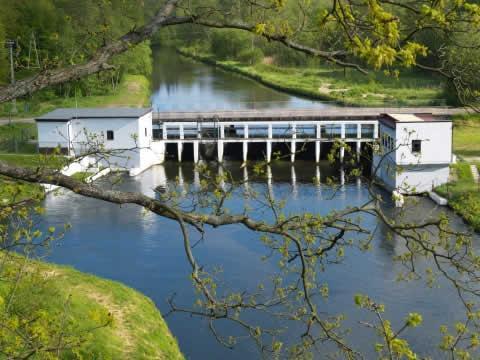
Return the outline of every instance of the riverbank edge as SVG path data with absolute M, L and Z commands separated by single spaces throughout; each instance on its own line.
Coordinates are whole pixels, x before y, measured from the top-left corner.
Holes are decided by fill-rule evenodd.
M 347 98 L 342 91 L 321 92 L 301 86 L 284 84 L 282 80 L 275 81 L 274 79 L 270 79 L 267 72 L 264 77 L 261 71 L 249 70 L 247 65 L 239 63 L 233 63 L 229 61 L 220 61 L 215 59 L 212 55 L 204 53 L 198 53 L 190 48 L 180 47 L 175 47 L 175 51 L 180 55 L 205 64 L 211 66 L 245 77 L 267 87 L 289 95 L 296 96 L 313 101 L 319 101 L 328 102 L 334 106 L 361 107 L 412 106 L 409 99 L 402 99 L 396 102 L 395 101 L 393 106 L 391 101 L 374 101 L 347 96 Z M 434 104 L 437 98 L 430 99 L 429 97 L 423 98 L 428 104 Z
M 265 79 L 261 76 L 257 74 L 254 74 L 239 67 L 228 64 L 224 64 L 207 55 L 201 55 L 192 53 L 180 48 L 175 48 L 176 52 L 180 55 L 208 65 L 216 67 L 229 72 L 235 73 L 257 82 L 265 86 L 287 94 L 301 97 L 310 100 L 318 100 L 331 102 L 333 105 L 360 107 L 363 106 L 355 102 L 343 101 L 334 97 L 295 87 L 288 87 Z
M 93 313 L 101 311 L 112 315 L 112 323 L 105 327 L 100 327 L 92 332 L 93 337 L 78 348 L 80 354 L 91 356 L 95 355 L 104 358 L 147 358 L 185 359 L 179 348 L 177 340 L 172 334 L 162 315 L 155 304 L 150 298 L 138 291 L 120 282 L 104 278 L 88 273 L 80 271 L 70 266 L 56 264 L 40 260 L 32 260 L 29 268 L 47 277 L 52 289 L 33 296 L 39 296 L 38 302 L 45 304 L 46 311 L 56 311 L 55 304 L 63 298 L 69 299 L 70 308 L 69 313 L 73 321 L 78 325 L 84 325 L 88 329 L 91 318 L 89 312 Z
M 480 218 L 480 197 L 476 189 L 477 185 L 472 182 L 471 189 L 462 189 L 462 182 L 466 181 L 465 177 L 457 173 L 458 179 L 438 187 L 433 190 L 437 195 L 447 200 L 447 207 L 453 211 L 458 216 L 477 233 L 480 233 L 480 221 L 476 218 Z M 468 162 L 461 161 L 451 166 L 451 172 L 455 171 L 457 172 L 459 167 L 469 164 Z M 457 185 L 461 190 L 456 190 Z

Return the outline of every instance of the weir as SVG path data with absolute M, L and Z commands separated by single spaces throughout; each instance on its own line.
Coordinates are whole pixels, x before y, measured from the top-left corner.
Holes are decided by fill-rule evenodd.
M 348 144 L 359 160 L 364 144 L 377 141 L 379 134 L 379 119 L 387 113 L 406 114 L 426 114 L 441 119 L 457 113 L 457 109 L 438 107 L 412 108 L 338 108 L 290 110 L 278 109 L 213 111 L 199 112 L 153 112 L 153 131 L 154 139 L 164 142 L 170 150 L 169 144 L 176 144 L 177 158 L 179 162 L 183 161 L 185 144 L 193 144 L 190 148 L 193 153 L 189 156 L 196 164 L 203 157 L 209 160 L 223 161 L 225 157 L 233 156 L 236 160 L 265 160 L 270 163 L 275 153 L 279 152 L 293 163 L 305 149 L 315 149 L 310 159 L 318 163 L 328 152 L 322 148 L 339 140 L 344 144 Z M 343 162 L 345 158 L 345 149 L 342 145 L 338 151 L 339 161 Z M 210 151 L 201 151 L 201 145 L 210 147 Z M 234 152 L 227 151 L 231 143 L 239 146 L 231 146 Z M 215 146 L 217 151 L 212 151 Z

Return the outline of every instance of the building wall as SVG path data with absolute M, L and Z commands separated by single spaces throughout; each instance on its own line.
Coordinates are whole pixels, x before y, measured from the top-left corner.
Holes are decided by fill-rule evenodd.
M 399 188 L 401 192 L 408 193 L 422 193 L 431 191 L 434 188 L 448 182 L 450 170 L 449 165 L 416 165 L 414 166 L 401 166 L 397 174 L 396 188 Z
M 138 130 L 137 132 L 139 136 L 138 139 L 138 144 L 140 148 L 146 148 L 150 147 L 150 142 L 151 144 L 153 134 L 152 133 L 152 114 L 151 112 L 146 114 L 138 119 Z
M 40 149 L 45 148 L 54 148 L 60 145 L 61 148 L 68 148 L 68 122 L 46 122 L 40 121 L 37 122 L 38 134 L 38 143 Z
M 427 122 L 423 123 L 397 123 L 395 129 L 380 123 L 379 132 L 380 152 L 374 155 L 372 166 L 372 171 L 376 171 L 375 176 L 390 190 L 398 189 L 404 193 L 419 193 L 431 191 L 435 187 L 448 182 L 449 174 L 449 165 L 452 160 L 452 128 L 450 122 Z M 412 152 L 411 141 L 415 139 L 422 140 L 421 153 L 417 155 Z M 394 139 L 391 149 L 384 145 L 383 134 Z M 386 154 L 390 151 L 394 151 L 390 154 Z
M 395 189 L 397 187 L 396 170 L 397 167 L 396 162 L 396 154 L 395 150 L 396 144 L 395 142 L 396 134 L 395 130 L 379 122 L 379 146 L 378 151 L 374 152 L 372 163 L 372 174 L 383 183 L 385 187 L 391 190 Z M 391 140 L 391 148 L 389 148 L 384 140 L 388 136 Z
M 139 150 L 137 149 L 139 136 L 138 131 L 138 119 L 132 118 L 104 119 L 93 118 L 95 119 L 76 119 L 71 121 L 71 127 L 72 145 L 76 156 L 82 154 L 102 144 L 106 150 L 118 150 L 111 153 L 107 159 L 102 161 L 102 166 L 110 166 L 114 168 L 134 168 L 140 166 L 140 161 Z M 114 132 L 114 140 L 107 140 L 107 133 L 110 129 Z
M 425 122 L 423 123 L 397 123 L 396 137 L 398 149 L 396 159 L 397 164 L 450 164 L 452 156 L 452 122 Z M 421 154 L 416 154 L 412 153 L 411 142 L 415 139 L 422 140 L 421 147 Z

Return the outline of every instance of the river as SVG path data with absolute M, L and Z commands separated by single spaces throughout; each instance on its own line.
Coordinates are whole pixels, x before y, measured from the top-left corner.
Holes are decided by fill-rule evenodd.
M 177 304 L 188 306 L 193 304 L 193 292 L 189 276 L 189 270 L 177 224 L 144 211 L 136 206 L 120 206 L 78 196 L 63 190 L 59 195 L 48 195 L 45 201 L 46 214 L 44 226 L 71 224 L 72 228 L 51 250 L 47 258 L 54 262 L 73 266 L 80 270 L 123 282 L 149 296 L 164 314 L 169 310 L 167 299 L 174 294 Z M 384 229 L 374 217 L 364 219 L 365 225 L 372 229 L 376 229 L 372 251 L 365 253 L 348 249 L 343 264 L 331 265 L 322 275 L 322 281 L 330 285 L 329 299 L 321 303 L 321 310 L 332 314 L 347 313 L 346 325 L 356 330 L 350 338 L 354 346 L 373 356 L 373 332 L 359 325 L 358 321 L 369 318 L 366 313 L 352 306 L 355 293 L 364 293 L 387 306 L 386 315 L 396 327 L 409 312 L 420 312 L 425 320 L 423 326 L 408 332 L 406 337 L 420 354 L 432 349 L 440 341 L 439 326 L 460 316 L 459 307 L 448 286 L 429 288 L 421 281 L 397 282 L 396 277 L 401 267 L 391 259 L 403 250 L 395 240 L 388 240 Z M 249 101 L 278 106 L 306 106 L 311 102 L 267 89 L 251 81 L 183 59 L 170 52 L 166 54 L 157 52 L 155 58 L 154 92 L 152 99 L 155 107 L 166 110 L 176 107 L 207 104 L 217 106 L 247 106 Z M 367 200 L 369 195 L 365 186 L 359 181 L 348 182 L 337 191 L 326 181 L 327 177 L 340 173 L 326 162 L 317 166 L 310 162 L 297 161 L 293 167 L 287 161 L 272 165 L 272 184 L 260 183 L 249 184 L 261 191 L 271 191 L 277 199 L 285 199 L 289 212 L 306 211 L 325 213 L 331 210 L 358 205 Z M 221 266 L 223 271 L 222 279 L 226 284 L 241 288 L 251 288 L 274 273 L 274 264 L 260 260 L 267 252 L 258 237 L 239 225 L 216 229 L 207 229 L 204 239 L 199 242 L 194 251 L 200 263 Z M 165 319 L 188 359 L 237 359 L 258 358 L 259 354 L 251 342 L 242 340 L 234 350 L 227 349 L 214 340 L 205 321 L 182 314 L 172 314 Z M 127 177 L 117 186 L 123 190 L 140 192 L 154 196 L 154 188 L 158 186 L 173 186 L 177 183 L 187 186 L 195 182 L 196 176 L 192 163 L 185 163 L 179 166 L 171 161 L 162 166 L 157 166 L 134 178 Z M 410 211 L 415 218 L 425 218 L 446 210 L 457 228 L 464 228 L 462 222 L 448 210 L 440 209 L 428 200 L 422 199 Z M 227 162 L 224 167 L 237 177 L 245 176 L 239 162 Z M 228 208 L 240 210 L 246 200 L 238 194 L 228 201 Z M 292 326 L 284 336 L 298 335 L 299 329 Z M 110 187 L 109 178 L 99 180 L 100 185 Z M 316 184 L 311 180 L 320 174 L 321 184 Z M 314 356 L 320 359 L 325 358 L 323 349 Z M 234 330 L 226 324 L 222 329 L 227 332 Z M 201 240 L 197 234 L 191 241 Z
M 153 48 L 154 62 L 152 83 L 153 87 L 152 106 L 154 110 L 163 111 L 183 111 L 235 109 L 270 108 L 321 108 L 329 106 L 326 102 L 314 101 L 282 93 L 261 85 L 249 79 L 198 62 L 194 62 L 178 55 L 173 49 Z

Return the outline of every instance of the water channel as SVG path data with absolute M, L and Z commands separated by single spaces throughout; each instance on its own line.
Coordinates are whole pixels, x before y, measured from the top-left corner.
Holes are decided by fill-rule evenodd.
M 49 195 L 45 201 L 46 213 L 44 226 L 72 223 L 72 229 L 52 249 L 48 259 L 54 262 L 71 265 L 80 270 L 123 282 L 152 298 L 162 313 L 169 310 L 167 299 L 175 293 L 177 303 L 189 307 L 194 301 L 188 266 L 177 224 L 144 211 L 136 206 L 120 206 L 78 196 L 70 192 L 63 191 L 58 195 Z M 388 306 L 386 314 L 397 326 L 409 312 L 420 312 L 423 316 L 425 325 L 410 332 L 407 337 L 415 349 L 421 353 L 436 347 L 440 338 L 438 330 L 439 326 L 460 316 L 459 305 L 448 286 L 427 288 L 422 281 L 406 283 L 395 281 L 401 267 L 391 259 L 403 249 L 395 240 L 387 240 L 385 231 L 374 217 L 364 219 L 365 225 L 372 229 L 376 228 L 372 251 L 365 253 L 354 250 L 348 250 L 343 264 L 333 265 L 322 274 L 322 278 L 330 287 L 330 298 L 321 304 L 322 310 L 332 314 L 347 313 L 346 325 L 356 330 L 350 339 L 355 346 L 372 355 L 373 333 L 359 325 L 358 321 L 366 318 L 366 314 L 352 305 L 355 293 L 365 293 Z M 179 57 L 171 52 L 157 52 L 155 58 L 154 93 L 152 97 L 154 107 L 167 110 L 171 104 L 180 107 L 188 107 L 191 103 L 242 106 L 253 100 L 285 107 L 307 106 L 310 101 L 282 94 L 258 85 L 250 81 Z M 271 191 L 276 198 L 287 200 L 287 210 L 291 212 L 306 211 L 325 213 L 331 210 L 358 205 L 367 200 L 369 195 L 364 185 L 358 180 L 347 182 L 338 190 L 327 184 L 326 178 L 333 175 L 340 178 L 339 171 L 326 162 L 317 166 L 311 162 L 297 161 L 294 166 L 285 161 L 272 165 L 272 183 L 261 182 L 249 184 L 260 191 Z M 195 254 L 201 264 L 220 265 L 223 269 L 222 280 L 238 288 L 251 288 L 274 273 L 274 264 L 260 260 L 266 251 L 258 236 L 239 226 L 229 226 L 221 229 L 208 229 L 203 240 L 194 248 Z M 173 314 L 165 319 L 188 359 L 237 359 L 260 358 L 252 342 L 242 341 L 233 351 L 221 346 L 210 333 L 206 322 L 183 314 Z M 137 191 L 154 196 L 154 187 L 194 184 L 198 175 L 192 163 L 167 162 L 162 166 L 157 166 L 134 178 L 124 177 L 118 188 L 129 191 Z M 413 218 L 426 218 L 446 210 L 458 228 L 464 228 L 462 222 L 447 210 L 440 209 L 427 199 L 422 199 L 410 210 Z M 226 204 L 233 211 L 240 211 L 246 200 L 239 193 Z M 228 162 L 224 165 L 237 178 L 244 176 L 247 169 L 241 169 L 239 162 Z M 292 326 L 286 336 L 299 333 L 299 329 Z M 108 177 L 99 181 L 102 186 L 111 186 Z M 321 359 L 326 357 L 322 349 L 315 357 Z M 226 324 L 221 330 L 235 332 Z M 320 177 L 320 185 L 311 181 L 316 177 Z M 200 237 L 195 235 L 192 243 Z

